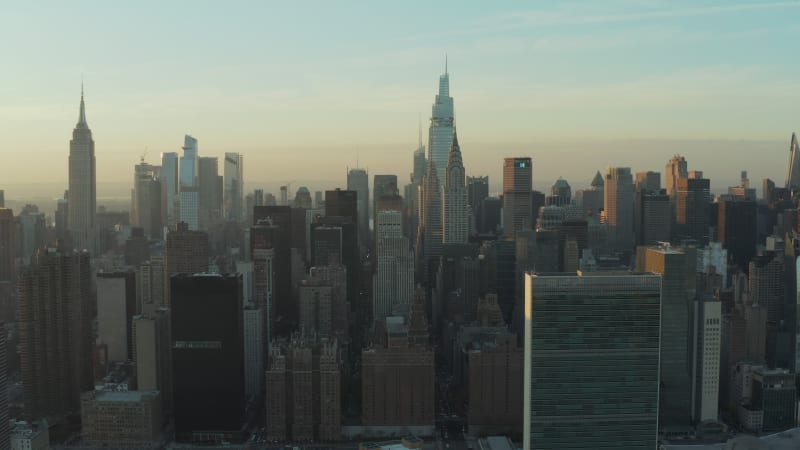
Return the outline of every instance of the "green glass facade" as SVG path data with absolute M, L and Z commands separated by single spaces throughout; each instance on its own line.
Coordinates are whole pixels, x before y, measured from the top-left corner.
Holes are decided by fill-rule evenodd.
M 642 449 L 653 450 L 657 447 L 659 382 L 660 310 L 661 277 L 657 275 L 539 275 L 528 274 L 526 278 L 525 335 L 525 449 L 593 449 Z

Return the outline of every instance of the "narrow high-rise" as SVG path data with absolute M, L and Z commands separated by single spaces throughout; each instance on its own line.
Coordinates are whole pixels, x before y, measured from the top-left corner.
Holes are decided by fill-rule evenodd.
M 357 218 L 358 232 L 360 239 L 360 243 L 363 249 L 369 240 L 369 183 L 368 174 L 365 169 L 355 168 L 349 170 L 347 177 L 347 190 L 357 192 Z
M 161 172 L 162 188 L 165 192 L 166 212 L 166 224 L 172 228 L 179 220 L 179 211 L 177 207 L 179 192 L 179 160 L 177 152 L 165 152 L 161 154 L 162 169 Z
M 96 167 L 94 143 L 91 130 L 86 120 L 83 88 L 81 94 L 79 119 L 73 131 L 73 137 L 70 143 L 69 164 L 69 186 L 68 195 L 69 209 L 68 228 L 72 236 L 73 247 L 79 249 L 88 249 L 91 253 L 95 251 L 96 178 Z
M 190 230 L 199 230 L 199 209 L 200 205 L 198 179 L 198 156 L 197 139 L 186 134 L 183 149 L 184 153 L 180 160 L 180 221 L 185 222 L 188 226 Z
M 790 157 L 786 182 L 786 188 L 792 190 L 796 190 L 800 189 L 800 147 L 795 133 L 792 133 L 790 144 Z
M 455 130 L 452 145 L 449 155 L 444 189 L 443 204 L 443 243 L 448 244 L 459 244 L 467 242 L 469 231 L 469 223 L 466 188 L 465 183 L 465 171 L 457 136 Z
M 608 226 L 608 236 L 609 246 L 613 249 L 621 252 L 632 251 L 634 246 L 633 208 L 634 204 L 634 185 L 630 167 L 617 167 L 607 169 L 604 188 L 606 222 Z
M 532 205 L 531 201 L 532 183 L 532 160 L 528 157 L 512 157 L 504 159 L 503 176 L 503 226 L 505 235 L 513 239 L 518 232 L 532 229 Z
M 435 265 L 442 253 L 442 230 L 442 204 L 441 187 L 439 183 L 438 172 L 435 162 L 429 159 L 427 172 L 423 182 L 422 194 L 421 221 L 420 226 L 422 242 L 422 261 L 421 268 L 423 280 L 428 281 L 432 280 L 432 275 L 435 271 Z
M 225 153 L 224 172 L 224 208 L 226 219 L 238 222 L 244 220 L 243 181 L 243 157 L 240 153 L 228 152 Z

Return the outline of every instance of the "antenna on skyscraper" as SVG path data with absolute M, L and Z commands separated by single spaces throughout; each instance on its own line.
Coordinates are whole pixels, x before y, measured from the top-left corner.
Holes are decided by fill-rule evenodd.
M 448 59 L 447 54 L 446 52 L 445 65 L 445 74 L 448 74 Z
M 418 129 L 419 137 L 419 147 L 417 148 L 422 148 L 423 143 L 422 138 L 422 134 L 421 117 L 421 113 L 418 113 L 418 125 L 419 131 Z

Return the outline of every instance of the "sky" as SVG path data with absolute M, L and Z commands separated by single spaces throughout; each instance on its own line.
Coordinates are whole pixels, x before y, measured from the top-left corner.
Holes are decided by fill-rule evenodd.
M 428 119 L 447 56 L 459 138 L 467 175 L 490 175 L 492 190 L 499 190 L 503 156 L 531 156 L 534 160 L 534 187 L 545 188 L 562 175 L 575 189 L 587 186 L 595 172 L 609 166 L 630 166 L 633 171 L 661 170 L 675 152 L 686 156 L 690 170 L 704 170 L 716 191 L 738 182 L 740 170 L 747 169 L 754 185 L 767 176 L 784 183 L 791 132 L 799 128 L 800 84 L 800 1 L 679 1 L 615 0 L 554 2 L 416 1 L 390 2 L 309 1 L 23 2 L 3 5 L 0 28 L 0 184 L 10 198 L 37 183 L 48 183 L 56 197 L 66 186 L 69 139 L 77 119 L 82 79 L 85 87 L 87 118 L 95 138 L 99 197 L 131 188 L 134 165 L 143 157 L 154 164 L 164 151 L 179 151 L 186 132 L 198 138 L 200 156 L 221 156 L 229 150 L 244 153 L 247 188 L 262 187 L 277 194 L 278 184 L 308 185 L 311 191 L 345 185 L 346 169 L 359 165 L 372 174 L 393 173 L 407 181 L 421 121 L 426 142 Z

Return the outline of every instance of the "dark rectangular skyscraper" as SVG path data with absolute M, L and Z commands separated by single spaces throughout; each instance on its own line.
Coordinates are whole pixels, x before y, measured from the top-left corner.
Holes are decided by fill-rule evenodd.
M 675 204 L 675 228 L 671 232 L 680 240 L 687 239 L 693 241 L 699 246 L 705 246 L 709 240 L 709 223 L 710 179 L 700 177 L 696 178 L 677 178 L 677 192 Z M 694 175 L 700 175 L 696 171 Z
M 239 275 L 181 275 L 172 276 L 171 284 L 173 383 L 175 431 L 177 440 L 181 442 L 204 440 L 202 434 L 211 434 L 214 441 L 235 440 L 244 421 L 245 399 L 242 299 L 242 281 Z
M 724 248 L 728 250 L 734 262 L 740 269 L 745 270 L 756 252 L 757 232 L 757 213 L 756 202 L 740 200 L 722 200 L 718 206 L 718 237 Z
M 528 157 L 518 157 L 516 158 L 505 158 L 503 170 L 503 226 L 505 235 L 513 238 L 517 232 L 532 229 L 531 195 L 532 187 L 532 160 Z
M 652 450 L 657 447 L 659 373 L 660 302 L 660 277 L 656 275 L 546 275 L 526 274 L 524 377 L 524 449 L 548 450 L 553 449 L 601 449 Z
M 338 189 L 325 191 L 325 216 L 337 216 L 350 218 L 354 224 L 358 224 L 357 199 L 358 195 L 356 191 L 343 190 Z

